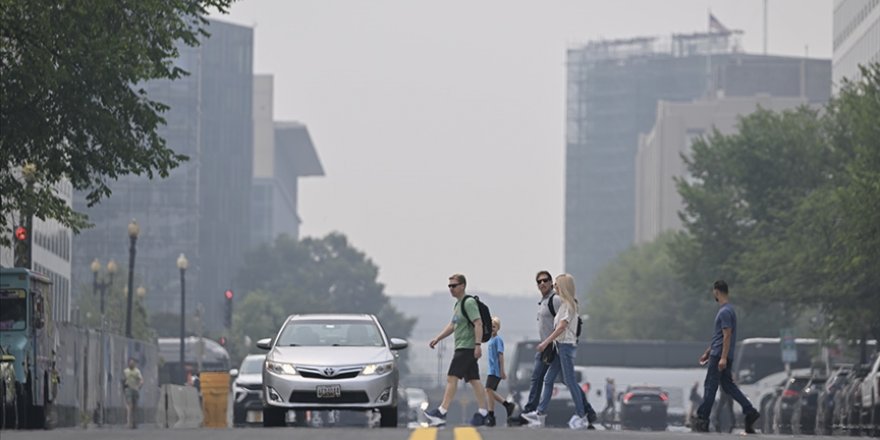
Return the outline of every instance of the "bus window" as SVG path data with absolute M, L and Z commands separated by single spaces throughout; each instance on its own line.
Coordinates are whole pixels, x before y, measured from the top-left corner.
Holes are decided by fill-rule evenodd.
M 0 290 L 0 330 L 23 330 L 26 328 L 27 308 L 26 294 L 24 290 L 18 289 Z

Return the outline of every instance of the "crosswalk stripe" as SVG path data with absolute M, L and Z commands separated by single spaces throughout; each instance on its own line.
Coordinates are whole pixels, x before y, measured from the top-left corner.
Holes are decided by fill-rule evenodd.
M 418 428 L 413 431 L 410 436 L 408 440 L 436 440 L 437 434 L 437 427 L 430 427 L 428 428 Z
M 454 440 L 481 440 L 481 437 L 478 432 L 474 427 L 455 427 L 454 430 Z

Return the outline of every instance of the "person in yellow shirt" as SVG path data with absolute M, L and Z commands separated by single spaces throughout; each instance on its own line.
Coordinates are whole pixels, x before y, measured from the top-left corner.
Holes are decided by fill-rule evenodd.
M 127 417 L 127 424 L 132 429 L 136 428 L 136 410 L 139 397 L 139 391 L 144 382 L 141 372 L 137 367 L 136 359 L 129 359 L 128 368 L 125 368 L 123 372 L 124 390 L 126 403 Z

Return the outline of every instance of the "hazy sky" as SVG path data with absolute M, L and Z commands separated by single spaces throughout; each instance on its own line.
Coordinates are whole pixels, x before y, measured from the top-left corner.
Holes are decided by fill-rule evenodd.
M 255 27 L 255 72 L 275 75 L 274 108 L 276 120 L 299 120 L 308 126 L 327 176 L 301 179 L 299 206 L 303 235 L 321 236 L 331 231 L 342 231 L 381 268 L 379 278 L 390 295 L 422 295 L 445 289 L 447 275 L 457 271 L 468 275 L 469 289 L 502 294 L 535 294 L 534 273 L 543 268 L 555 273 L 563 271 L 564 209 L 565 49 L 592 40 L 706 31 L 709 9 L 726 27 L 744 30 L 742 41 L 745 52 L 762 52 L 762 0 L 520 1 L 313 0 L 309 1 L 244 0 L 236 4 L 224 20 Z M 831 58 L 832 0 L 769 0 L 769 54 Z

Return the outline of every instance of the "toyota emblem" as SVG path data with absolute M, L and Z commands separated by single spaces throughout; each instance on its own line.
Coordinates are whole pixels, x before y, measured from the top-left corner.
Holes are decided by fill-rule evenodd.
M 334 375 L 335 374 L 335 370 L 333 368 L 329 367 L 328 367 L 324 369 L 323 372 L 325 376 L 330 377 Z

